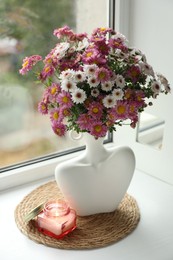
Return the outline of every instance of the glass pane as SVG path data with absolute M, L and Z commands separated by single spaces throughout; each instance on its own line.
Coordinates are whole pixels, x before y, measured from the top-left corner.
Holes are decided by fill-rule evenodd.
M 165 122 L 163 119 L 149 113 L 144 112 L 140 115 L 139 126 L 138 124 L 137 135 L 137 142 L 148 145 L 151 147 L 161 150 L 163 145 L 162 143 L 163 139 Z
M 55 46 L 57 39 L 53 34 L 54 29 L 67 25 L 72 28 L 75 32 L 85 32 L 90 33 L 94 28 L 107 26 L 107 1 L 103 0 L 97 0 L 93 1 L 89 0 L 82 1 L 60 0 L 56 1 L 52 0 L 30 0 L 26 1 L 16 0 L 5 0 L 0 2 L 0 13 L 1 17 L 0 22 L 0 92 L 1 96 L 0 103 L 0 168 L 52 153 L 66 150 L 81 145 L 81 141 L 72 141 L 68 136 L 59 138 L 52 131 L 49 117 L 42 115 L 37 111 L 38 102 L 42 99 L 42 88 L 38 86 L 31 75 L 22 77 L 18 72 L 21 67 L 22 61 L 24 57 L 36 54 L 44 56 Z

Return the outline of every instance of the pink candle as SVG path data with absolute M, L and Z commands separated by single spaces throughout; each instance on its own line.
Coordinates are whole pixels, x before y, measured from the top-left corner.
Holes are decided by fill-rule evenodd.
M 70 209 L 66 203 L 67 202 L 65 202 L 61 200 L 54 200 L 47 203 L 46 203 L 43 210 L 37 217 L 37 226 L 39 231 L 51 237 L 60 238 L 67 234 L 76 228 L 76 212 L 72 209 Z

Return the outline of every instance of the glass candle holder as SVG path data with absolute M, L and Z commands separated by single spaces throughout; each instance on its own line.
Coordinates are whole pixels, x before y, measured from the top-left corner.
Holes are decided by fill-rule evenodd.
M 72 231 L 76 228 L 76 212 L 68 206 L 66 202 L 61 200 L 53 200 L 46 203 L 42 212 L 38 214 L 37 219 L 36 221 L 38 230 L 44 234 L 58 239 L 63 237 L 67 234 Z

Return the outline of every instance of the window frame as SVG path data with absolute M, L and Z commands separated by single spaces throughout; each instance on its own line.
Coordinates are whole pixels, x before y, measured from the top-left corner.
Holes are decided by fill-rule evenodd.
M 56 165 L 61 162 L 74 157 L 81 153 L 81 151 L 85 149 L 85 146 L 75 148 L 71 149 L 45 156 L 30 160 L 23 163 L 19 163 L 5 167 L 0 169 L 0 191 L 31 182 L 36 181 L 40 179 L 49 178 L 53 176 Z M 108 26 L 115 29 L 115 23 L 116 11 L 117 5 L 119 1 L 113 0 L 108 0 L 108 14 L 107 12 L 108 20 Z M 113 142 L 113 134 L 109 133 L 107 138 L 104 143 L 108 145 L 108 146 L 112 146 Z

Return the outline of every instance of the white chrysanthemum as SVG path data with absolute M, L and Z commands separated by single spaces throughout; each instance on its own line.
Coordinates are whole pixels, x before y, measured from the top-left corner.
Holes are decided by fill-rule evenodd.
M 156 73 L 156 75 L 158 79 L 164 87 L 164 88 L 166 92 L 170 92 L 171 90 L 169 83 L 166 77 L 159 73 Z
M 86 77 L 86 74 L 84 72 L 80 71 L 76 71 L 74 75 L 74 78 L 75 82 L 81 82 L 85 81 Z
M 117 49 L 115 50 L 113 49 L 114 54 L 119 58 L 122 59 L 127 59 L 129 56 L 129 54 L 122 51 L 123 50 Z
M 77 88 L 76 89 L 72 94 L 72 98 L 73 102 L 77 104 L 82 103 L 86 100 L 87 97 L 85 91 L 81 89 Z
M 106 81 L 108 82 L 105 82 L 101 84 L 101 88 L 102 90 L 107 92 L 112 90 L 113 84 L 111 81 Z
M 139 61 L 140 60 L 146 63 L 147 63 L 147 60 L 145 54 L 140 50 L 136 48 L 132 48 L 130 52 L 130 56 L 135 57 L 135 59 Z
M 55 55 L 59 58 L 61 59 L 62 58 L 65 56 L 67 50 L 69 49 L 70 45 L 68 42 L 63 42 L 61 43 L 60 43 L 55 47 L 54 54 Z
M 114 89 L 112 93 L 112 94 L 115 98 L 117 100 L 121 100 L 123 98 L 124 94 L 123 90 L 121 89 Z
M 112 38 L 115 39 L 119 39 L 123 42 L 127 41 L 126 37 L 122 34 L 118 32 L 114 35 L 112 35 Z
M 75 85 L 77 84 L 73 83 L 75 82 L 69 79 L 66 79 L 61 82 L 61 86 L 62 90 L 71 92 L 75 90 L 77 86 Z
M 160 94 L 159 93 L 161 90 L 161 85 L 158 81 L 154 81 L 151 86 L 151 90 L 156 94 Z
M 110 81 L 112 81 L 113 85 L 116 78 L 117 74 L 116 76 L 115 72 L 112 72 L 110 76 Z
M 116 102 L 116 100 L 114 96 L 112 95 L 106 95 L 108 96 L 104 97 L 103 101 L 102 101 L 104 106 L 107 108 L 111 108 L 115 106 Z
M 93 77 L 89 77 L 88 79 L 88 83 L 92 89 L 92 87 L 97 87 L 99 84 L 100 83 L 94 75 Z
M 76 49 L 78 51 L 80 51 L 85 48 L 88 47 L 89 43 L 87 38 L 84 38 L 81 42 L 80 40 Z
M 92 65 L 84 65 L 83 68 L 84 72 L 85 72 L 87 77 L 91 77 L 91 76 L 95 75 L 95 73 L 98 68 L 99 67 L 95 64 L 90 64 Z
M 67 69 L 67 70 L 61 72 L 60 77 L 59 75 L 60 81 L 67 80 L 73 80 L 75 73 L 75 71 L 71 69 Z
M 121 88 L 124 88 L 125 84 L 125 80 L 123 76 L 121 75 L 117 75 L 115 81 L 117 86 Z
M 147 63 L 140 61 L 139 64 L 140 67 L 143 72 L 147 75 L 152 75 L 150 76 L 154 77 L 154 71 L 152 67 L 150 67 L 152 66 Z
M 100 93 L 98 89 L 96 88 L 95 88 L 91 90 L 91 95 L 94 97 L 98 97 Z
M 75 46 L 71 46 L 68 50 L 68 53 L 74 53 L 76 50 Z

